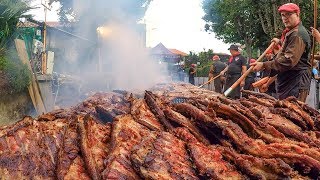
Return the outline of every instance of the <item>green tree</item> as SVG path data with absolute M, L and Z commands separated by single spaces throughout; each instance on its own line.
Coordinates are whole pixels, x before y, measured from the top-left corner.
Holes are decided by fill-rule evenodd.
M 19 92 L 25 90 L 30 81 L 31 75 L 26 66 L 22 64 L 22 63 L 18 58 L 17 52 L 10 49 L 15 49 L 12 47 L 14 35 L 16 31 L 19 18 L 23 17 L 27 17 L 25 13 L 31 9 L 29 6 L 27 1 L 17 0 L 1 0 L 0 3 L 0 70 L 5 73 L 10 84 L 12 92 Z
M 211 59 L 214 53 L 212 49 L 205 50 L 204 48 L 204 50 L 198 53 L 190 52 L 186 59 L 186 64 L 185 64 L 187 68 L 186 67 L 187 71 L 188 71 L 191 64 L 197 64 L 197 76 L 200 77 L 207 77 L 212 63 Z
M 227 43 L 238 43 L 245 44 L 247 53 L 251 57 L 252 51 L 251 47 L 253 47 L 259 40 L 255 38 L 257 33 L 261 28 L 258 24 L 258 20 L 254 12 L 253 8 L 253 4 L 251 1 L 247 0 L 236 1 L 232 0 L 206 0 L 203 7 L 205 12 L 204 20 L 207 21 L 206 30 L 215 32 L 215 33 L 218 38 L 223 40 Z
M 26 15 L 22 15 L 31 9 L 28 4 L 28 2 L 19 0 L 1 0 L 0 3 L 0 55 L 4 54 L 8 46 L 12 40 L 12 36 L 16 30 L 18 21 L 19 21 L 19 18 L 24 17 L 26 17 Z

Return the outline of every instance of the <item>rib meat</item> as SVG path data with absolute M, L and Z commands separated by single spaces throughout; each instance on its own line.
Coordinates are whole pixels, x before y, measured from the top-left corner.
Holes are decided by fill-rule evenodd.
M 136 168 L 144 179 L 198 179 L 195 172 L 192 168 L 187 151 L 185 147 L 185 143 L 175 137 L 171 134 L 167 132 L 161 132 L 154 137 L 148 137 L 142 141 L 142 143 L 136 146 L 133 150 L 131 157 L 133 163 Z
M 77 125 L 78 120 L 75 117 L 66 128 L 63 137 L 63 142 L 62 146 L 59 151 L 58 155 L 57 174 L 58 179 L 91 179 L 85 170 L 84 162 L 80 152 L 79 142 L 80 140 L 77 131 L 78 128 Z
M 204 137 L 196 126 L 188 119 L 182 115 L 177 112 L 173 111 L 170 107 L 167 107 L 164 111 L 165 114 L 167 118 L 177 123 L 182 126 L 187 128 L 199 141 L 207 145 L 209 144 L 209 141 Z
M 139 123 L 147 127 L 151 130 L 160 131 L 164 129 L 163 127 L 155 116 L 150 110 L 146 103 L 143 99 L 134 99 L 131 106 L 131 113 L 135 120 Z
M 289 109 L 294 112 L 295 112 L 300 115 L 305 122 L 311 130 L 312 129 L 314 128 L 314 122 L 310 115 L 303 110 L 298 104 L 294 102 L 290 102 L 286 100 L 282 100 L 277 102 L 277 106 L 282 107 L 288 108 Z
M 105 161 L 106 166 L 102 174 L 103 179 L 123 179 L 121 178 L 128 179 L 140 179 L 139 175 L 136 172 L 133 168 L 130 159 L 130 155 L 132 148 L 136 145 L 142 141 L 142 137 L 151 135 L 151 131 L 145 127 L 136 122 L 131 115 L 124 115 L 116 118 L 112 128 L 111 139 L 111 144 L 110 151 Z
M 249 155 L 241 154 L 238 153 L 234 150 L 233 149 L 220 146 L 218 148 L 223 156 L 228 160 L 232 162 L 245 174 L 254 179 L 289 179 L 293 176 L 295 176 L 292 168 L 282 160 L 278 159 L 260 158 Z
M 84 158 L 85 163 L 91 178 L 95 180 L 103 178 L 100 176 L 105 168 L 104 163 L 104 159 L 106 159 L 109 150 L 109 146 L 111 133 L 111 124 L 103 124 L 92 117 L 93 116 L 88 115 L 87 116 L 78 118 L 79 124 L 79 128 L 78 128 L 80 136 L 81 151 Z
M 261 141 L 253 139 L 249 137 L 242 131 L 240 127 L 232 122 L 220 120 L 216 119 L 216 125 L 223 129 L 225 133 L 239 149 L 251 155 L 266 158 L 279 158 L 291 165 L 298 164 L 305 168 L 302 170 L 305 172 L 316 171 L 318 174 L 320 171 L 320 161 L 318 160 L 319 156 L 315 154 L 313 155 L 308 152 L 310 150 L 295 145 L 283 143 L 275 143 L 268 145 Z M 312 151 L 315 153 L 317 151 Z M 317 159 L 313 159 L 316 157 Z
M 145 99 L 147 104 L 152 112 L 158 119 L 166 129 L 170 132 L 174 131 L 173 130 L 173 126 L 170 123 L 166 118 L 162 109 L 162 105 L 160 104 L 159 100 L 152 92 L 146 91 L 145 94 Z

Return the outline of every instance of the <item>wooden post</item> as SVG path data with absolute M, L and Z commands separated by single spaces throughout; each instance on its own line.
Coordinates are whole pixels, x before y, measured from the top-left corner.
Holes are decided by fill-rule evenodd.
M 46 39 L 47 33 L 47 27 L 46 23 L 47 17 L 47 7 L 44 6 L 45 18 L 43 28 L 43 47 L 42 62 L 42 74 L 46 74 L 47 70 L 47 56 L 46 49 L 47 37 Z
M 31 98 L 33 104 L 38 114 L 40 115 L 47 112 L 46 111 L 46 110 L 41 96 L 39 87 L 36 80 L 35 76 L 33 73 L 30 62 L 28 56 L 26 48 L 25 43 L 24 41 L 19 39 L 15 39 L 15 44 L 20 60 L 24 63 L 22 64 L 26 64 L 32 75 L 31 82 L 28 88 L 29 94 Z

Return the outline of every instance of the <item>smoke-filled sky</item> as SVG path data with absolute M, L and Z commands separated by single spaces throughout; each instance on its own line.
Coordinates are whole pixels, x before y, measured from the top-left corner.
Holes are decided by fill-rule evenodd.
M 204 26 L 205 22 L 201 19 L 204 14 L 201 5 L 202 0 L 153 0 L 146 14 L 145 19 L 147 26 L 147 41 L 146 43 L 148 47 L 153 47 L 162 42 L 166 47 L 178 49 L 186 52 L 193 51 L 198 52 L 204 49 L 212 49 L 216 52 L 221 52 L 228 53 L 228 45 L 215 38 L 214 35 L 204 31 Z M 39 8 L 31 11 L 30 13 L 35 15 L 35 19 L 42 20 L 44 19 L 44 14 L 43 9 L 40 4 L 42 0 L 35 0 L 33 5 L 41 8 Z M 59 7 L 59 3 L 54 3 L 52 9 L 48 12 L 47 21 L 57 21 L 58 17 L 56 12 Z

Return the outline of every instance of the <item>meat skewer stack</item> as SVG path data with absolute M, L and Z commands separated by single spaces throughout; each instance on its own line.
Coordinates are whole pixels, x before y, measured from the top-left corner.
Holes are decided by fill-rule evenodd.
M 243 92 L 244 98 L 237 100 L 231 100 L 221 95 L 186 84 L 162 84 L 154 87 L 142 94 L 134 94 L 123 91 L 96 94 L 77 106 L 67 109 L 62 109 L 42 115 L 35 119 L 28 117 L 12 125 L 0 128 L 0 173 L 1 179 L 204 179 L 307 179 L 317 179 L 320 175 L 320 113 L 294 98 L 279 101 L 267 95 L 248 91 Z

